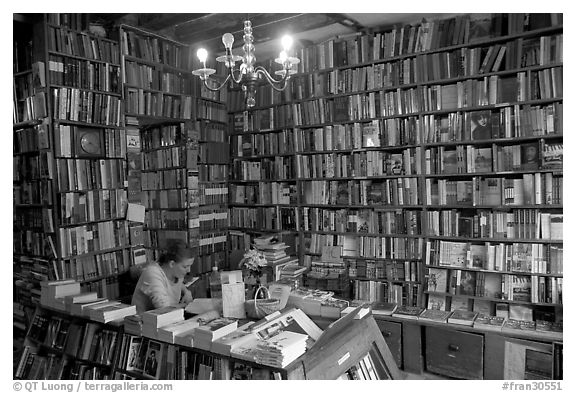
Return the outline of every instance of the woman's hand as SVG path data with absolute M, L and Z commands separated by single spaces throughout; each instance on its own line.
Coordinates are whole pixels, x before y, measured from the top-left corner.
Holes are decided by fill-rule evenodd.
M 186 288 L 183 292 L 182 298 L 181 299 L 181 303 L 190 303 L 193 299 L 191 292 L 187 289 Z

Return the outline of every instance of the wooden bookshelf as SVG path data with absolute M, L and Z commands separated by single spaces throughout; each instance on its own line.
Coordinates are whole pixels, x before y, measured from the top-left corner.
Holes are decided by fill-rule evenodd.
M 311 244 L 301 249 L 302 262 L 308 266 L 320 256 L 322 245 L 342 245 L 350 276 L 357 279 L 355 298 L 366 282 L 379 290 L 362 289 L 364 300 L 395 301 L 427 308 L 429 268 L 495 275 L 503 280 L 522 274 L 531 281 L 533 299 L 515 300 L 506 294 L 494 299 L 471 294 L 468 304 L 471 311 L 476 300 L 525 306 L 534 314 L 529 318 L 562 321 L 562 272 L 549 272 L 549 248 L 553 248 L 555 268 L 562 263 L 563 235 L 550 235 L 562 230 L 562 114 L 563 32 L 561 24 L 537 24 L 551 15 L 530 15 L 522 27 L 517 14 L 493 14 L 491 20 L 481 22 L 475 14 L 405 26 L 351 38 L 331 40 L 299 50 L 299 73 L 293 76 L 286 91 L 278 92 L 263 84 L 258 88 L 256 108 L 242 113 L 241 91 L 230 91 L 232 163 L 231 202 L 237 215 L 247 218 L 242 225 L 232 212 L 231 223 L 236 229 L 281 231 L 277 224 L 256 219 L 283 208 L 297 211 L 300 244 Z M 499 247 L 510 252 L 508 265 L 517 260 L 512 250 L 527 248 L 535 270 L 458 266 L 436 262 L 440 247 L 455 244 Z M 373 252 L 381 246 L 369 242 L 388 238 L 410 244 L 411 255 L 403 255 L 416 263 L 405 265 L 406 282 L 357 274 L 380 266 L 383 255 Z M 395 220 L 368 219 L 369 229 L 364 232 L 349 229 L 350 223 L 381 213 L 381 208 L 412 215 L 413 233 L 402 235 Z M 262 195 L 262 188 L 294 187 L 296 197 L 276 205 Z M 485 136 L 472 132 L 476 115 L 488 116 L 489 131 Z M 477 37 L 474 28 L 486 22 L 489 27 L 487 35 Z M 538 157 L 528 163 L 527 153 L 533 147 Z M 448 38 L 445 28 L 459 29 L 460 33 Z M 399 284 L 404 288 L 391 297 L 392 288 Z M 443 294 L 448 300 L 458 295 L 447 291 Z M 400 257 L 394 253 L 384 256 L 393 261 Z M 495 188 L 493 197 L 488 196 L 489 188 Z M 390 233 L 378 227 L 394 228 Z M 342 186 L 341 201 L 337 189 Z

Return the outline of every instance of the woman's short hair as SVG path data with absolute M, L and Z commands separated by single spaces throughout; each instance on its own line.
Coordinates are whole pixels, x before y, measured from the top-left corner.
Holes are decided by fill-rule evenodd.
M 194 258 L 194 251 L 188 247 L 187 243 L 181 240 L 173 240 L 168 242 L 164 251 L 157 262 L 161 265 L 165 264 L 172 260 L 178 263 L 186 259 Z

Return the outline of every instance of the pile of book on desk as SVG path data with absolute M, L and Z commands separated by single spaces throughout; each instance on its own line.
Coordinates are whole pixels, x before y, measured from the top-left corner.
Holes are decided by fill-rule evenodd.
M 306 271 L 306 267 L 298 266 L 298 258 L 287 254 L 287 249 L 290 247 L 284 242 L 279 241 L 276 236 L 264 236 L 253 239 L 253 247 L 262 253 L 266 259 L 269 265 L 273 270 L 273 276 L 276 281 L 282 277 L 295 276 L 294 269 L 284 271 L 290 266 L 296 266 L 304 269 L 301 271 Z
M 127 316 L 136 314 L 135 306 L 126 304 L 105 298 L 99 298 L 96 292 L 81 292 L 80 283 L 74 280 L 59 280 L 57 281 L 43 281 L 41 284 L 41 293 L 40 304 L 46 307 L 69 313 L 72 315 L 86 317 L 102 323 L 121 322 Z

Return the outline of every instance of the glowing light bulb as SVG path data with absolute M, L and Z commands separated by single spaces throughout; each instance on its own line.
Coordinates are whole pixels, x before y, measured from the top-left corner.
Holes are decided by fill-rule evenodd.
M 282 37 L 281 43 L 284 50 L 284 51 L 288 52 L 292 45 L 293 41 L 292 37 L 288 35 L 286 35 Z
M 225 33 L 222 37 L 222 41 L 226 49 L 231 49 L 234 42 L 234 36 L 230 33 Z
M 207 50 L 203 48 L 199 48 L 197 52 L 197 56 L 200 61 L 204 66 L 205 68 L 205 63 L 208 55 Z

